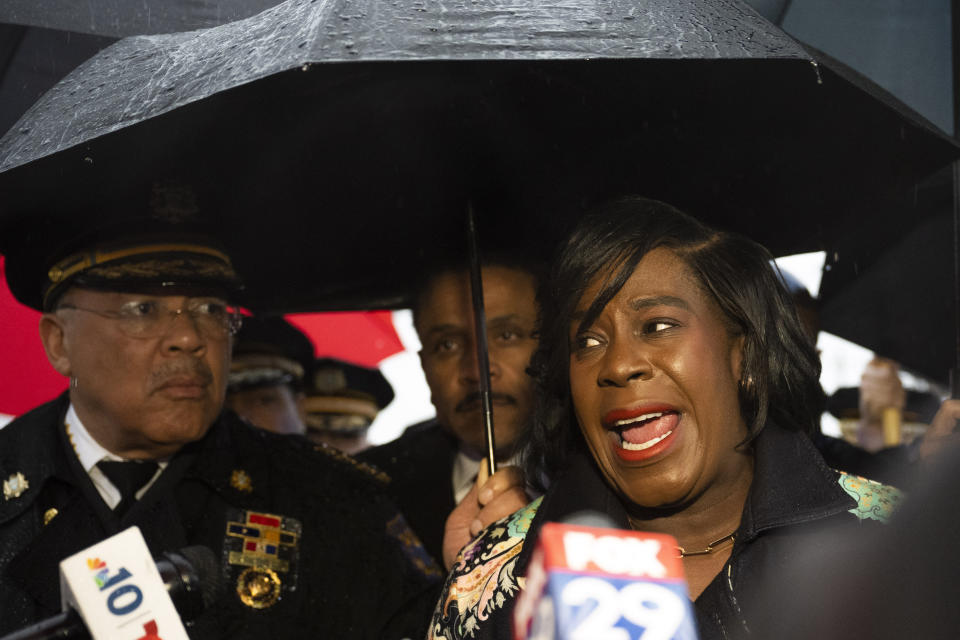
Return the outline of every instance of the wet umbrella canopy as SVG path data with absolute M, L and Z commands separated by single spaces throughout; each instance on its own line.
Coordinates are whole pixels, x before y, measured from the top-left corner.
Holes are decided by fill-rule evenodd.
M 124 0 L 87 0 L 81 3 L 70 0 L 45 0 L 41 3 L 30 0 L 4 0 L 0 10 L 0 23 L 13 24 L 119 38 L 125 36 L 149 33 L 165 33 L 218 25 L 253 15 L 268 7 L 278 4 L 278 0 L 141 0 L 135 3 Z
M 135 3 L 124 0 L 86 0 L 82 3 L 71 0 L 4 0 L 0 5 L 0 134 L 5 133 L 24 112 L 45 92 L 77 66 L 119 38 L 132 35 L 167 33 L 210 27 L 251 16 L 277 4 L 280 0 L 141 0 Z
M 33 244 L 43 251 L 52 235 L 79 232 L 95 220 L 142 215 L 160 183 L 187 183 L 198 215 L 224 229 L 248 281 L 251 305 L 267 309 L 398 305 L 430 254 L 464 252 L 463 219 L 468 201 L 475 206 L 485 247 L 518 245 L 547 254 L 570 221 L 595 201 L 628 192 L 665 199 L 714 223 L 746 232 L 778 253 L 823 248 L 838 234 L 875 221 L 856 217 L 887 192 L 911 190 L 917 178 L 950 160 L 956 149 L 946 138 L 868 82 L 806 50 L 742 4 L 731 0 L 672 0 L 542 3 L 290 0 L 251 18 L 203 31 L 125 39 L 97 55 L 50 92 L 0 142 L 0 251 Z

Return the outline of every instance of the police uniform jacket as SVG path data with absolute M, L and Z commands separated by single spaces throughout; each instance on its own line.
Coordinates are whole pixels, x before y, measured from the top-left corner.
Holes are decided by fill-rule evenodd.
M 255 429 L 229 411 L 220 416 L 203 439 L 183 448 L 121 521 L 104 504 L 68 442 L 63 420 L 69 403 L 66 394 L 9 423 L 0 433 L 0 479 L 11 479 L 13 488 L 0 503 L 0 636 L 60 612 L 59 561 L 129 526 L 138 525 L 153 555 L 194 545 L 209 546 L 219 560 L 223 583 L 216 600 L 188 630 L 192 638 L 382 638 L 418 636 L 435 596 L 436 571 L 371 472 L 338 451 L 317 450 L 304 439 L 285 437 Z M 256 522 L 283 521 L 286 533 L 280 554 L 289 567 L 276 571 L 282 586 L 277 600 L 260 609 L 245 603 L 238 578 L 246 568 L 240 559 L 252 513 Z

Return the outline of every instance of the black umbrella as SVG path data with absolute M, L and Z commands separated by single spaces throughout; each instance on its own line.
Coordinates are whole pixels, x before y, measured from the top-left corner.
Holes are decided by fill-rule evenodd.
M 116 38 L 68 32 L 38 27 L 29 27 L 12 24 L 0 24 L 0 133 L 4 133 L 48 90 L 71 71 L 102 49 L 115 42 Z
M 177 32 L 209 27 L 251 16 L 277 4 L 280 0 L 142 0 L 134 3 L 124 0 L 89 0 L 79 3 L 68 0 L 47 0 L 41 3 L 30 0 L 4 0 L 0 5 L 0 133 L 6 132 L 40 96 L 80 64 L 116 40 L 125 36 Z
M 142 0 L 136 3 L 125 0 L 90 0 L 80 3 L 70 0 L 6 0 L 0 4 L 0 134 L 5 133 L 27 109 L 69 72 L 97 52 L 120 38 L 135 35 L 169 33 L 211 27 L 251 16 L 277 4 L 281 0 Z M 759 13 L 776 24 L 780 23 L 789 6 L 789 0 L 748 0 Z
M 277 5 L 279 0 L 140 0 L 134 3 L 127 0 L 91 0 L 81 3 L 70 0 L 46 0 L 39 2 L 32 0 L 5 0 L 0 7 L 0 23 L 59 30 L 66 32 L 120 38 L 133 35 L 168 33 L 214 26 L 252 16 L 271 6 Z
M 957 364 L 956 336 L 958 325 L 954 268 L 954 221 L 950 176 L 945 173 L 937 183 L 919 191 L 915 200 L 902 204 L 898 214 L 905 219 L 917 218 L 916 226 L 895 242 L 878 243 L 868 228 L 847 237 L 828 256 L 821 284 L 821 325 L 824 330 L 852 341 L 899 362 L 903 367 L 943 385 L 948 384 L 948 371 Z
M 250 304 L 264 309 L 398 305 L 430 253 L 463 251 L 462 220 L 468 201 L 475 205 L 485 246 L 517 244 L 545 252 L 584 208 L 613 194 L 638 193 L 670 201 L 718 225 L 745 231 L 779 254 L 827 247 L 847 229 L 879 222 L 856 216 L 889 191 L 909 191 L 919 177 L 953 157 L 957 150 L 942 134 L 868 81 L 796 43 L 743 4 L 732 0 L 535 3 L 289 0 L 252 18 L 202 31 L 121 40 L 78 69 L 42 99 L 0 143 L 0 251 L 25 242 L 50 243 L 50 235 L 36 229 L 39 219 L 60 234 L 83 230 L 90 220 L 142 212 L 159 182 L 189 182 L 200 214 L 228 231 L 251 289 Z
M 952 398 L 960 397 L 960 232 L 960 161 L 954 161 L 951 171 L 940 172 L 923 187 L 885 203 L 891 214 L 885 217 L 919 221 L 917 226 L 893 241 L 885 242 L 870 229 L 850 234 L 837 244 L 828 257 L 821 286 L 823 328 L 898 361 L 907 368 L 941 384 L 950 384 Z M 953 118 L 955 135 L 960 133 L 960 5 L 954 2 L 953 21 Z
M 119 38 L 135 35 L 169 33 L 211 27 L 251 16 L 277 4 L 281 0 L 141 0 L 137 2 L 126 0 L 87 0 L 81 3 L 70 0 L 4 0 L 0 5 L 0 134 L 5 133 L 38 98 L 78 65 Z M 789 5 L 789 0 L 748 0 L 763 15 L 778 25 Z

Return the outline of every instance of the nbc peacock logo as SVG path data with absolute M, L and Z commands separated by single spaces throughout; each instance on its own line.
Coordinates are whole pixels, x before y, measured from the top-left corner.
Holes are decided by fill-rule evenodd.
M 106 602 L 108 610 L 114 615 L 121 616 L 134 612 L 143 602 L 143 595 L 141 590 L 132 580 L 133 576 L 126 568 L 121 567 L 112 576 L 106 562 L 99 558 L 86 558 L 87 567 L 93 572 L 93 580 L 100 592 L 108 592 Z M 155 620 L 151 620 L 143 624 L 144 635 L 136 640 L 162 640 L 158 631 L 158 626 Z

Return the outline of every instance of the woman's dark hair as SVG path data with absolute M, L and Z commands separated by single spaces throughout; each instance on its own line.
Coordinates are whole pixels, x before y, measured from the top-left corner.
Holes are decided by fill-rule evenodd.
M 530 366 L 538 387 L 537 410 L 522 444 L 526 467 L 534 478 L 550 478 L 564 466 L 565 458 L 572 450 L 585 446 L 573 411 L 569 382 L 570 320 L 587 288 L 598 280 L 603 283 L 580 325 L 589 326 L 628 280 L 641 259 L 654 248 L 667 247 L 687 264 L 703 289 L 720 307 L 733 334 L 744 336 L 739 397 L 740 409 L 749 432 L 743 446 L 751 442 L 770 420 L 785 428 L 811 433 L 818 425 L 822 394 L 819 384 L 820 363 L 817 353 L 802 328 L 793 303 L 765 248 L 745 237 L 712 229 L 666 203 L 630 196 L 602 206 L 582 219 L 567 242 L 562 246 L 538 295 L 541 313 L 540 343 Z

